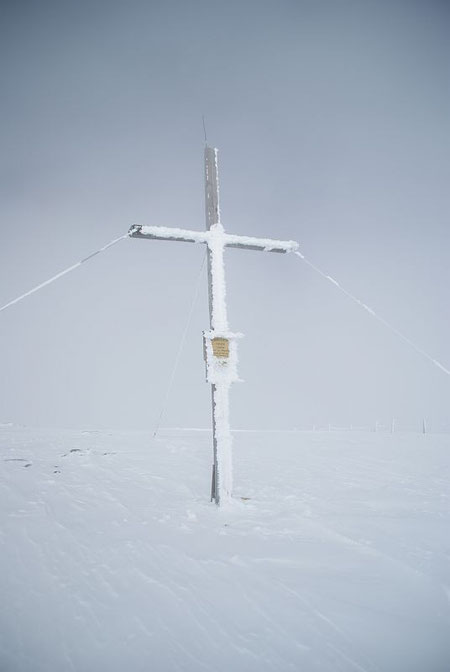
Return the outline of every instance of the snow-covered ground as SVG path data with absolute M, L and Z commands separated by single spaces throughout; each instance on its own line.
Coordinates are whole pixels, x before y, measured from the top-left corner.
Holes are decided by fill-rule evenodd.
M 235 499 L 230 508 L 220 510 L 209 502 L 211 448 L 207 432 L 163 432 L 157 441 L 146 433 L 61 431 L 0 427 L 0 553 L 0 672 L 230 672 L 287 672 L 448 672 L 450 668 L 450 534 L 449 487 L 450 435 L 326 433 L 236 433 L 234 444 Z

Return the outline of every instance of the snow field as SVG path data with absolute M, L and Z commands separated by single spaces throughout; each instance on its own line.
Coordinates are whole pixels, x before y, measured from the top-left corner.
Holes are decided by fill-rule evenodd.
M 450 668 L 450 586 L 449 435 L 325 433 L 237 433 L 234 437 L 234 500 L 221 510 L 209 503 L 212 451 L 208 433 L 164 431 L 157 441 L 140 432 L 90 432 L 0 427 L 0 604 L 0 671 L 5 672 L 138 672 L 207 671 L 348 672 L 447 672 Z

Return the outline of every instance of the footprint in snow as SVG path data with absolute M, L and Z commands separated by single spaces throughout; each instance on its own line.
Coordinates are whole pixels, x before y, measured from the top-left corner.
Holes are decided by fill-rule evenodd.
M 69 452 L 62 455 L 62 457 L 65 457 L 69 455 L 70 454 L 78 453 L 82 454 L 82 450 L 77 448 L 74 448 L 69 451 Z
M 25 462 L 26 464 L 21 465 L 25 468 L 32 466 L 32 463 L 23 458 L 5 458 L 4 461 L 7 462 Z

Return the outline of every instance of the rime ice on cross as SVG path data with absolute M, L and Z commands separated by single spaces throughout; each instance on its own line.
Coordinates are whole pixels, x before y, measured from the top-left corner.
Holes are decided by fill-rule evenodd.
M 227 317 L 224 258 L 224 247 L 231 247 L 283 253 L 297 250 L 297 242 L 257 238 L 230 234 L 226 234 L 220 220 L 217 149 L 205 146 L 205 192 L 206 232 L 154 226 L 132 226 L 129 233 L 131 237 L 138 238 L 204 243 L 207 247 L 210 330 L 204 333 L 204 346 L 207 371 L 207 381 L 212 385 L 213 453 L 214 459 L 212 477 L 211 499 L 219 505 L 231 500 L 232 491 L 232 439 L 229 421 L 229 392 L 230 384 L 238 379 L 237 372 L 237 339 L 243 335 L 230 332 Z

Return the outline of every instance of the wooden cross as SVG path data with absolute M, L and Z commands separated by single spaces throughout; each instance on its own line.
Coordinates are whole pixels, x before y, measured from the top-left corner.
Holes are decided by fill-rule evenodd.
M 231 499 L 232 489 L 232 437 L 229 422 L 229 392 L 230 384 L 238 379 L 237 372 L 237 340 L 243 335 L 230 332 L 227 317 L 224 260 L 224 248 L 229 247 L 284 253 L 294 251 L 298 248 L 297 242 L 258 238 L 229 234 L 225 232 L 220 220 L 217 149 L 205 146 L 205 195 L 206 231 L 197 231 L 173 228 L 133 225 L 129 232 L 130 237 L 157 240 L 166 240 L 203 243 L 207 245 L 209 309 L 210 329 L 204 333 L 204 348 L 207 372 L 207 380 L 212 386 L 213 460 L 211 499 L 218 505 L 225 503 Z

